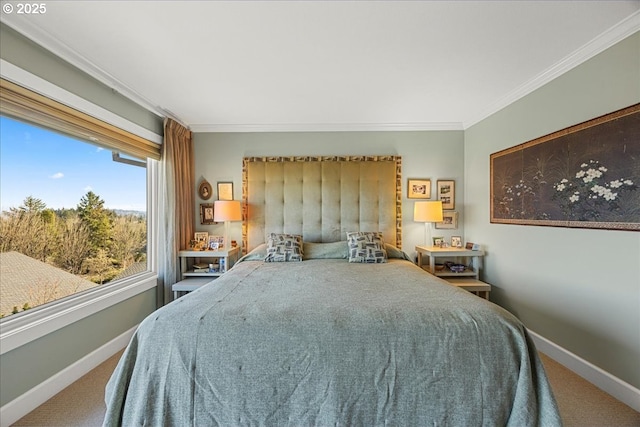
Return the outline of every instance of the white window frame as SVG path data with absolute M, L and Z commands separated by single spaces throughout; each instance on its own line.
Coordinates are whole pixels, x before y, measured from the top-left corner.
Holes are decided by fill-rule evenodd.
M 148 268 L 147 272 L 126 278 L 115 283 L 101 286 L 45 305 L 4 319 L 0 323 L 0 355 L 19 347 L 141 293 L 158 287 L 158 254 L 159 207 L 158 203 L 159 163 L 154 160 L 147 160 L 147 256 Z M 104 121 L 152 141 L 161 144 L 162 137 L 146 129 L 67 91 L 0 58 L 0 73 L 1 77 Z

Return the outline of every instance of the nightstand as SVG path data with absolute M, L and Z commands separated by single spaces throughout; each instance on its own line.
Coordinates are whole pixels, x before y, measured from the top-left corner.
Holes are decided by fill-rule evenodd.
M 238 246 L 227 250 L 211 251 L 207 250 L 203 251 L 199 251 L 185 250 L 179 251 L 180 275 L 181 280 L 171 286 L 174 294 L 174 299 L 177 299 L 181 293 L 193 291 L 211 282 L 223 274 L 238 261 L 240 250 Z M 214 272 L 208 269 L 209 264 L 215 265 Z
M 434 275 L 442 278 L 453 285 L 462 288 L 488 300 L 491 289 L 490 285 L 480 280 L 479 272 L 481 268 L 482 258 L 485 254 L 483 250 L 471 250 L 453 247 L 443 248 L 435 246 L 415 246 L 418 256 L 417 265 Z M 435 259 L 439 257 L 453 259 L 455 263 L 461 263 L 466 266 L 465 270 L 461 272 L 454 272 L 444 266 L 438 266 Z M 423 265 L 423 258 L 428 259 L 428 264 Z

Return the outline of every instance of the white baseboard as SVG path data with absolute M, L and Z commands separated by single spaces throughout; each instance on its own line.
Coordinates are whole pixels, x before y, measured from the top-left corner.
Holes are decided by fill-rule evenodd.
M 574 372 L 607 393 L 639 412 L 640 412 L 640 390 L 609 373 L 554 343 L 532 331 L 528 330 L 538 350 Z
M 82 358 L 79 360 L 0 408 L 0 427 L 7 427 L 14 423 L 67 387 L 95 368 L 125 347 L 126 347 L 138 326 L 135 326 Z

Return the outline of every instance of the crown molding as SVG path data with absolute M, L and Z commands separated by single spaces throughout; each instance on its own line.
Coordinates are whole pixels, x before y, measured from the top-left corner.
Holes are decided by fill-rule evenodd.
M 191 131 L 195 133 L 244 133 L 267 132 L 375 132 L 394 131 L 398 132 L 415 131 L 442 131 L 463 130 L 462 122 L 435 122 L 431 123 L 293 123 L 271 124 L 194 124 L 190 126 Z
M 578 66 L 631 35 L 640 31 L 640 9 L 612 27 L 554 65 L 533 78 L 497 101 L 487 106 L 485 110 L 462 123 L 465 130 L 543 86 L 563 74 Z

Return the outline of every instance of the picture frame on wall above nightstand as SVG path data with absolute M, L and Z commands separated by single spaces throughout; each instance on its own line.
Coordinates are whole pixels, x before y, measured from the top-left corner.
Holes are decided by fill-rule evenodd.
M 453 210 L 455 207 L 455 180 L 437 180 L 437 200 L 442 200 L 443 210 Z
M 198 194 L 200 198 L 204 200 L 208 200 L 212 195 L 212 189 L 211 184 L 207 181 L 203 179 L 198 188 Z
M 428 179 L 408 179 L 407 190 L 407 197 L 410 199 L 431 199 L 431 181 Z
M 217 184 L 218 196 L 218 200 L 224 201 L 228 201 L 233 200 L 233 182 L 218 182 Z
M 435 229 L 458 229 L 458 212 L 454 211 L 443 211 L 443 221 L 435 223 Z
M 213 221 L 214 215 L 214 205 L 209 203 L 205 204 L 200 204 L 200 222 L 202 225 L 206 225 L 215 224 L 214 219 Z

